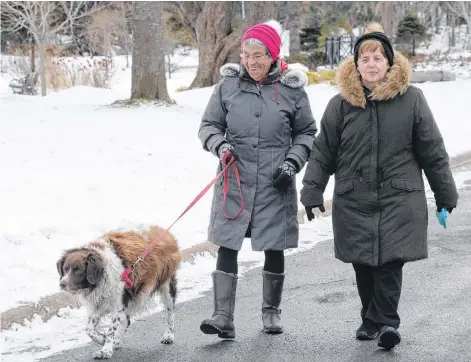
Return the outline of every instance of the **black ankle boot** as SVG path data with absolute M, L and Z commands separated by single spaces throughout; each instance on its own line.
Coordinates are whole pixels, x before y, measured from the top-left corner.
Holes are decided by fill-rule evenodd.
M 281 300 L 285 275 L 263 271 L 262 270 L 263 278 L 263 294 L 262 317 L 264 332 L 270 334 L 276 334 L 283 333 L 283 328 L 280 316 L 281 310 L 279 307 Z
M 212 273 L 213 285 L 213 295 L 214 311 L 211 319 L 205 319 L 200 326 L 201 331 L 206 334 L 218 334 L 218 338 L 235 338 L 235 331 L 233 319 L 235 303 L 235 299 L 238 275 L 234 274 L 231 274 L 216 270 Z
M 368 319 L 364 318 L 363 322 L 356 332 L 356 339 L 361 340 L 372 340 L 376 338 L 378 336 L 379 332 L 377 324 L 372 321 Z
M 383 348 L 387 350 L 389 350 L 393 348 L 398 344 L 400 343 L 401 339 L 401 337 L 399 333 L 396 328 L 395 328 L 391 326 L 385 325 L 381 327 L 378 344 L 378 347 Z

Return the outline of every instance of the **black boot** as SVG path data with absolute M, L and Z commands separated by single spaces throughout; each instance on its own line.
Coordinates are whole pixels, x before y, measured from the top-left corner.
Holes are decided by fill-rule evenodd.
M 383 348 L 387 350 L 389 350 L 393 348 L 398 344 L 400 343 L 401 339 L 401 337 L 399 333 L 396 328 L 395 328 L 391 326 L 385 325 L 381 327 L 381 330 L 378 343 L 378 347 Z
M 279 308 L 281 301 L 285 274 L 280 274 L 262 271 L 263 277 L 263 295 L 262 318 L 264 330 L 264 333 L 275 334 L 283 333 L 283 328 L 280 317 L 281 309 Z
M 356 334 L 356 339 L 361 340 L 371 340 L 375 339 L 378 335 L 379 333 L 377 324 L 370 320 L 366 318 L 363 318 L 363 321 L 360 327 L 357 329 Z
M 218 334 L 218 338 L 235 338 L 235 332 L 233 318 L 238 275 L 232 274 L 216 270 L 212 273 L 213 285 L 213 295 L 214 311 L 211 319 L 205 319 L 200 326 L 201 331 L 206 334 Z

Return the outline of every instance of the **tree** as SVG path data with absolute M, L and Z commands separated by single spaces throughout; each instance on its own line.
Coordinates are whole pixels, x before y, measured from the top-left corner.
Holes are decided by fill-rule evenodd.
M 39 72 L 41 87 L 41 96 L 46 96 L 46 78 L 45 63 L 46 47 L 53 35 L 69 27 L 73 26 L 74 22 L 81 18 L 88 16 L 104 7 L 96 2 L 94 7 L 84 10 L 82 1 L 71 2 L 67 1 L 58 2 L 54 1 L 3 1 L 0 3 L 2 15 L 2 26 L 6 31 L 15 32 L 25 28 L 32 35 L 39 50 Z M 59 7 L 65 14 L 65 19 L 58 19 L 58 11 Z
M 301 30 L 301 14 L 303 6 L 302 1 L 284 1 L 279 8 L 280 22 L 283 18 L 282 24 L 285 29 L 285 23 L 288 30 L 289 28 L 289 52 L 290 56 L 297 55 L 301 52 L 301 40 L 300 36 Z
M 249 26 L 275 18 L 278 3 L 274 2 L 245 2 L 244 7 L 246 14 L 245 19 L 238 19 L 236 6 L 240 6 L 239 2 L 208 1 L 204 2 L 196 1 L 166 2 L 166 10 L 178 17 L 182 25 L 189 29 L 198 45 L 199 59 L 197 74 L 190 87 L 194 88 L 212 86 L 220 80 L 219 68 L 229 61 L 237 61 L 240 50 L 240 43 L 243 33 Z
M 395 15 L 394 8 L 395 4 L 391 1 L 385 1 L 378 3 L 376 11 L 379 16 L 380 14 L 381 21 L 381 25 L 382 25 L 387 36 L 392 36 L 394 33 L 394 27 Z
M 452 15 L 462 18 L 466 22 L 468 31 L 467 32 L 467 49 L 471 49 L 471 1 L 462 1 L 452 2 L 448 1 L 444 3 Z M 454 27 L 454 23 L 452 26 Z
M 125 4 L 117 2 L 110 7 L 92 15 L 85 26 L 85 38 L 92 53 L 102 55 L 111 56 L 116 48 L 120 49 L 122 54 L 126 55 L 127 66 L 129 66 L 128 57 L 131 49 L 132 41 L 128 27 Z
M 132 80 L 131 99 L 139 99 L 158 100 L 171 103 L 167 88 L 165 73 L 165 61 L 163 49 L 165 33 L 162 2 L 145 1 L 145 2 L 137 1 L 133 3 L 133 41 L 132 64 Z
M 401 42 L 410 44 L 412 42 L 412 55 L 415 55 L 415 48 L 416 42 L 420 42 L 425 40 L 427 30 L 415 14 L 410 13 L 402 20 L 401 20 L 398 26 L 396 44 Z

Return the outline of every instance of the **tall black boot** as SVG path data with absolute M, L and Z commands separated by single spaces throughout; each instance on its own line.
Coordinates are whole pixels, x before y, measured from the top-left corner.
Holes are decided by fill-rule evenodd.
M 206 319 L 201 323 L 200 328 L 201 331 L 206 334 L 218 334 L 218 338 L 235 338 L 235 331 L 233 319 L 235 304 L 236 289 L 238 276 L 234 274 L 227 273 L 217 270 L 212 273 L 213 285 L 213 295 L 214 311 L 211 319 Z
M 276 334 L 283 333 L 283 328 L 280 315 L 281 311 L 280 306 L 284 282 L 285 274 L 280 274 L 262 271 L 263 277 L 263 294 L 262 317 L 264 332 L 270 334 Z

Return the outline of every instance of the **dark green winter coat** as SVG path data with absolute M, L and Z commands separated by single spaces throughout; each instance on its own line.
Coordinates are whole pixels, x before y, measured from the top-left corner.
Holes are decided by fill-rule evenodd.
M 198 134 L 204 150 L 212 152 L 216 157 L 218 146 L 227 141 L 234 147 L 240 175 L 243 197 L 245 205 L 241 215 L 234 219 L 227 219 L 223 213 L 223 187 L 222 178 L 215 184 L 207 238 L 214 244 L 237 250 L 241 248 L 247 230 L 251 221 L 251 242 L 253 250 L 281 250 L 298 247 L 299 232 L 297 220 L 298 200 L 295 181 L 285 193 L 273 188 L 273 175 L 286 158 L 292 159 L 302 168 L 308 159 L 317 129 L 311 111 L 307 94 L 303 88 L 307 81 L 306 75 L 300 71 L 288 69 L 284 72 L 280 72 L 280 60 L 272 68 L 263 85 L 258 86 L 238 64 L 228 64 L 221 69 L 222 79 L 216 86 L 204 113 Z M 229 190 L 226 202 L 226 210 L 229 217 L 237 215 L 240 205 L 239 191 L 231 168 L 229 174 Z M 217 172 L 221 171 L 221 163 L 218 162 Z
M 335 255 L 340 261 L 376 266 L 395 260 L 410 261 L 428 258 L 427 239 L 428 214 L 422 169 L 434 193 L 437 207 L 456 207 L 458 197 L 443 140 L 428 104 L 421 90 L 410 85 L 411 69 L 407 59 L 396 51 L 393 65 L 387 74 L 385 81 L 368 94 L 363 86 L 352 57 L 346 59 L 338 69 L 338 84 L 341 92 L 330 100 L 321 121 L 321 132 L 315 140 L 306 169 L 301 192 L 301 201 L 305 206 L 323 203 L 323 195 L 330 176 L 335 174 L 335 182 L 332 214 L 335 250 Z

